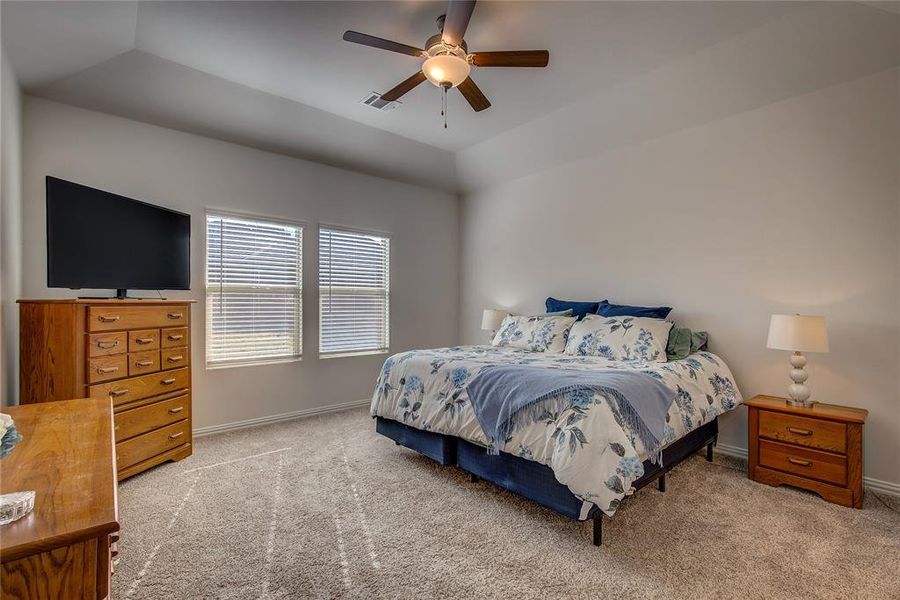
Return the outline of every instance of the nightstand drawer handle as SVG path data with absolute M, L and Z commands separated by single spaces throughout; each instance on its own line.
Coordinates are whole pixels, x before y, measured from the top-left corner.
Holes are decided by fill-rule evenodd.
M 796 428 L 792 427 L 788 427 L 787 430 L 791 433 L 802 436 L 809 436 L 813 434 L 813 431 L 809 430 Z
M 119 315 L 99 315 L 98 317 L 99 321 L 106 323 L 119 321 L 120 317 Z
M 174 414 L 181 413 L 179 412 L 183 411 L 183 406 L 179 406 L 179 407 L 170 408 L 168 411 L 169 413 Z
M 169 385 L 175 383 L 176 379 L 176 378 L 172 377 L 174 378 L 169 378 L 161 380 L 160 383 L 164 385 Z
M 178 341 L 182 339 L 184 335 L 178 334 L 171 334 L 167 336 L 170 341 Z
M 175 320 L 183 318 L 183 313 L 170 312 L 167 315 L 169 319 Z
M 113 348 L 118 346 L 119 342 L 118 340 L 110 341 L 98 340 L 97 343 L 98 348 L 103 349 L 108 349 Z
M 109 391 L 111 397 L 118 397 L 126 394 L 130 391 L 127 389 L 117 389 L 115 390 L 110 390 L 110 393 Z
M 179 362 L 183 360 L 183 356 L 181 355 L 178 355 L 174 356 L 170 356 L 166 359 L 170 362 Z
M 154 338 L 150 337 L 148 338 L 136 338 L 135 341 L 137 344 L 144 345 L 148 344 L 153 343 L 154 339 Z
M 148 367 L 153 365 L 153 361 L 151 360 L 145 360 L 141 361 L 136 361 L 135 366 L 143 368 L 144 367 Z
M 790 463 L 800 466 L 808 467 L 812 465 L 812 461 L 798 459 L 789 456 L 787 459 Z
M 171 435 L 169 435 L 169 439 L 171 439 L 173 440 L 178 438 L 182 436 L 183 434 L 183 432 L 179 432 Z
M 97 370 L 98 374 L 106 374 L 113 373 L 119 370 L 119 367 L 115 366 L 113 367 L 98 367 Z

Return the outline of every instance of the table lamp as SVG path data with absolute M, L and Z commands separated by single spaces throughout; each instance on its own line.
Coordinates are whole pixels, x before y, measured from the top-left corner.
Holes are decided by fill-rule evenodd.
M 808 361 L 802 352 L 828 352 L 828 345 L 825 318 L 821 316 L 788 315 L 776 314 L 771 316 L 767 345 L 771 349 L 794 351 L 790 361 L 792 368 L 789 374 L 793 382 L 788 389 L 789 397 L 788 404 L 800 407 L 809 407 L 815 402 L 810 400 L 810 390 L 805 384 L 809 376 L 804 368 Z
M 492 340 L 496 331 L 500 326 L 504 318 L 505 318 L 509 312 L 497 309 L 484 309 L 483 314 L 481 328 L 484 331 L 491 331 L 491 338 Z

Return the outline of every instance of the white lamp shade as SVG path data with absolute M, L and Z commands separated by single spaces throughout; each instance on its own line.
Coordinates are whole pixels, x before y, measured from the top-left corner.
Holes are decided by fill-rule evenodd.
M 770 326 L 768 335 L 767 348 L 803 352 L 828 352 L 828 343 L 825 320 L 823 316 L 784 315 L 776 314 L 771 316 Z
M 509 312 L 495 309 L 485 309 L 483 313 L 481 329 L 487 331 L 494 331 L 499 328 L 504 318 L 505 318 Z
M 470 65 L 465 59 L 453 54 L 442 54 L 428 58 L 424 63 L 422 70 L 427 79 L 437 87 L 444 83 L 449 83 L 452 87 L 456 87 L 468 77 L 470 72 Z

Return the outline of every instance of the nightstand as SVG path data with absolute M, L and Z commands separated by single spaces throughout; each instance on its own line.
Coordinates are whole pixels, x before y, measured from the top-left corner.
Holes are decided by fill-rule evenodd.
M 810 407 L 796 407 L 788 405 L 784 398 L 760 395 L 744 403 L 749 407 L 749 479 L 774 486 L 789 485 L 815 492 L 827 501 L 860 509 L 863 502 L 862 474 L 863 470 L 862 451 L 863 427 L 868 410 L 821 403 L 816 403 Z

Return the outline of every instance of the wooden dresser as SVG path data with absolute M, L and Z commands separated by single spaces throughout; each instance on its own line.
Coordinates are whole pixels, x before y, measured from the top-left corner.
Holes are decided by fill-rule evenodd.
M 863 409 L 820 403 L 807 408 L 789 406 L 783 397 L 757 396 L 745 403 L 749 409 L 749 478 L 775 487 L 784 484 L 802 488 L 816 493 L 828 501 L 850 507 L 861 508 L 863 501 L 863 466 L 862 451 L 863 427 L 868 411 Z
M 116 462 L 120 480 L 169 460 L 180 460 L 192 454 L 191 442 L 190 301 L 120 300 L 20 300 L 20 403 L 24 404 L 90 396 L 112 399 L 115 415 Z
M 108 398 L 93 398 L 12 407 L 3 409 L 12 416 L 23 439 L 0 462 L 0 494 L 32 490 L 36 492 L 34 510 L 26 516 L 0 528 L 0 595 L 5 599 L 100 599 L 109 597 L 111 568 L 119 529 L 113 444 L 113 423 L 111 403 Z

